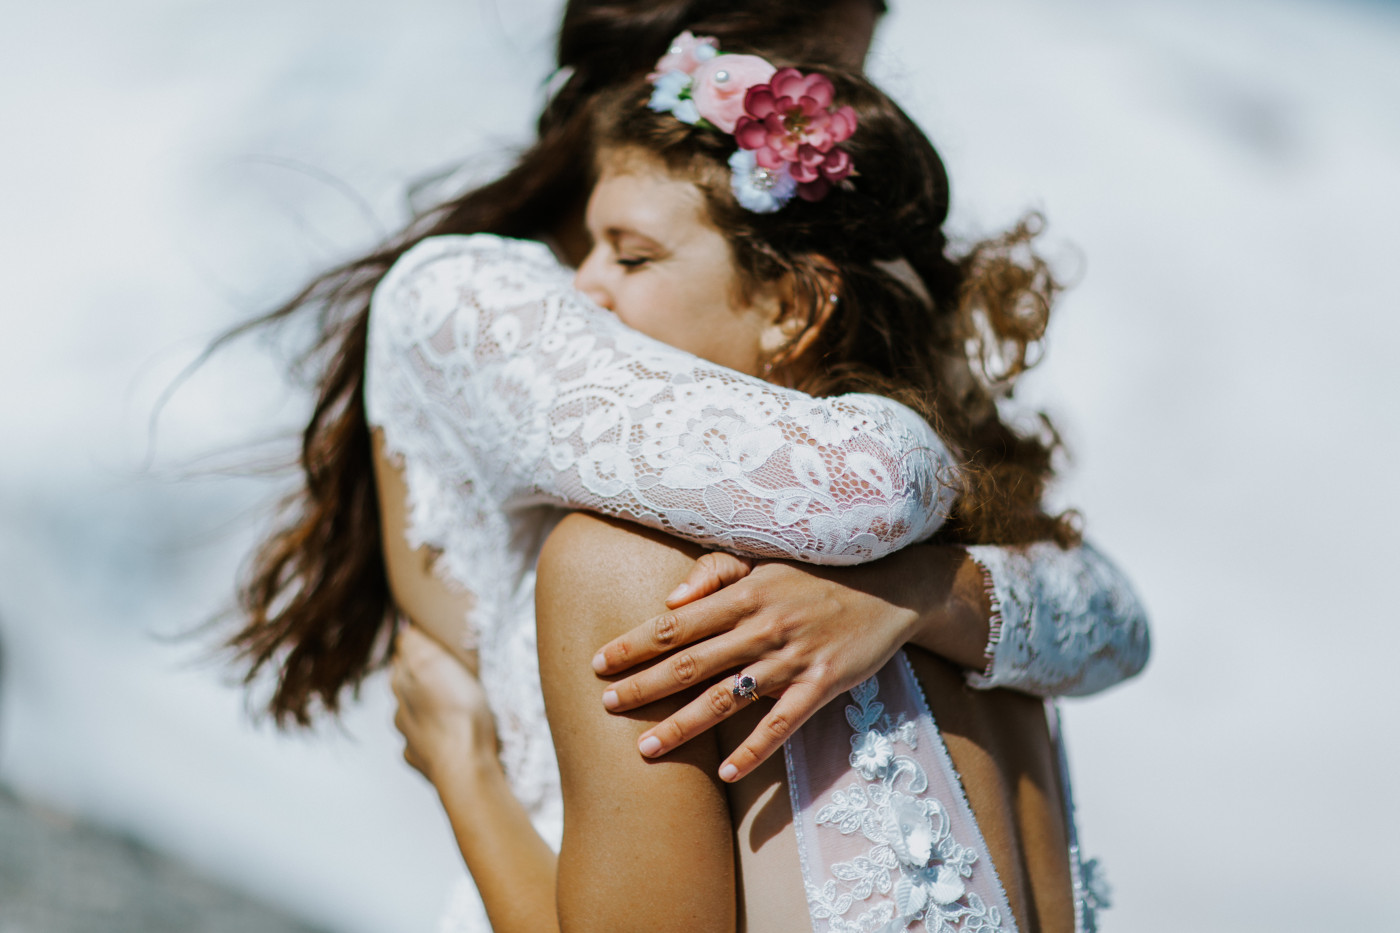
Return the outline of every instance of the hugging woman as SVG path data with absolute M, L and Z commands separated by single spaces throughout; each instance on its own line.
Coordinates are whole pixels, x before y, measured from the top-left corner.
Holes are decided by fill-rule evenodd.
M 919 204 L 925 246 L 891 253 L 893 230 L 863 258 L 823 265 L 777 249 L 774 266 L 747 270 L 776 291 L 748 293 L 754 352 L 711 362 L 653 342 L 574 293 L 556 255 L 579 261 L 589 240 L 579 219 L 592 183 L 600 94 L 661 66 L 671 41 L 691 25 L 726 51 L 745 47 L 730 27 L 759 25 L 768 45 L 789 34 L 799 54 L 811 45 L 814 5 L 752 4 L 730 17 L 716 4 L 573 4 L 566 12 L 560 63 L 575 69 L 542 117 L 540 141 L 504 179 L 445 206 L 379 253 L 327 275 L 283 311 L 320 306 L 329 361 L 305 447 L 307 486 L 280 533 L 266 543 L 244 597 L 251 621 L 233 640 L 254 673 L 271 664 L 280 676 L 271 707 L 280 718 L 306 721 L 381 660 L 387 623 L 399 613 L 428 627 L 478 665 L 492 724 L 478 742 L 432 742 L 434 761 L 462 762 L 452 749 L 500 746 L 501 779 L 511 798 L 463 812 L 455 767 L 429 766 L 497 930 L 555 923 L 554 904 L 509 890 L 523 880 L 553 890 L 553 850 L 566 830 L 553 744 L 543 715 L 534 624 L 535 561 L 566 507 L 590 509 L 748 555 L 837 564 L 889 560 L 817 579 L 788 564 L 761 564 L 746 578 L 675 613 L 702 632 L 707 604 L 739 589 L 776 595 L 726 616 L 727 631 L 613 687 L 615 715 L 570 725 L 570 732 L 647 725 L 627 738 L 663 762 L 650 768 L 635 753 L 606 760 L 662 776 L 699 745 L 674 746 L 741 705 L 752 732 L 730 759 L 704 770 L 745 794 L 756 784 L 743 781 L 802 719 L 877 673 L 907 640 L 970 670 L 978 686 L 1009 686 L 1041 694 L 1089 692 L 1136 672 L 1146 657 L 1146 629 L 1129 590 L 1093 550 L 1059 547 L 1071 532 L 1037 505 L 1048 470 L 1049 447 L 1005 430 L 969 366 L 939 366 L 940 399 L 909 398 L 915 409 L 868 391 L 902 391 L 884 361 L 860 358 L 849 368 L 810 365 L 852 348 L 825 346 L 826 324 L 881 293 L 895 296 L 890 310 L 982 305 L 1008 348 L 1039 338 L 1045 314 L 1004 314 L 994 282 L 1020 282 L 1014 294 L 1048 293 L 1036 267 L 1019 276 L 1010 255 L 1025 233 L 950 260 L 941 232 L 947 189 L 934 153 Z M 621 554 L 649 562 L 662 595 L 676 583 L 676 564 L 636 543 L 638 531 L 560 524 L 539 577 L 542 625 L 548 596 L 610 578 Z M 1069 905 L 1069 868 L 1037 872 L 1035 857 L 996 858 L 1015 919 L 1034 929 L 1034 878 L 1054 876 L 1065 897 L 1044 927 L 1059 929 Z M 609 901 L 629 917 L 564 907 L 569 868 L 607 869 L 602 855 L 568 861 L 559 867 L 561 920 L 658 928 L 639 907 L 666 903 L 641 891 Z M 612 588 L 611 604 L 595 598 L 578 608 L 576 635 L 618 635 L 616 611 L 659 610 L 655 592 Z M 676 687 L 656 677 L 686 668 L 710 678 L 736 668 L 752 677 L 660 706 L 631 709 Z M 1032 821 L 1064 822 L 1058 807 L 1008 800 L 981 805 L 964 782 L 983 829 L 1000 806 L 1009 839 Z M 528 820 L 540 841 L 483 859 L 472 853 L 498 817 L 514 839 Z M 1028 722 L 1025 713 L 984 714 L 1010 694 L 993 692 L 963 698 L 971 721 Z M 902 877 L 926 898 L 949 898 L 958 885 L 932 868 Z M 627 634 L 597 665 L 606 674 L 652 650 Z M 1041 799 L 1058 800 L 1059 780 L 1041 754 L 1025 766 Z M 749 886 L 714 915 L 719 924 L 742 922 L 755 890 Z M 778 211 L 822 212 L 850 193 L 837 181 L 824 200 L 794 202 Z M 594 644 L 553 680 L 563 690 L 587 676 Z M 733 813 L 779 813 L 755 801 L 726 803 L 725 833 L 734 831 Z M 946 736 L 949 726 L 930 672 L 915 667 Z M 710 800 L 667 781 L 648 800 Z M 1011 747 L 1050 747 L 1044 719 Z M 780 644 L 762 632 L 777 611 L 791 622 Z M 444 236 L 483 232 L 538 239 L 554 248 L 512 240 Z M 987 774 L 1013 773 L 1016 763 L 991 751 Z M 951 739 L 947 748 L 964 779 L 974 771 Z M 611 243 L 613 226 L 593 226 L 593 245 Z M 874 94 L 860 112 L 892 113 Z M 754 693 L 779 699 L 774 708 L 747 701 Z M 711 887 L 680 888 L 679 892 L 710 899 Z M 580 649 L 573 644 L 547 656 L 556 662 Z M 580 552 L 594 568 L 575 580 Z M 756 378 L 765 374 L 823 397 Z

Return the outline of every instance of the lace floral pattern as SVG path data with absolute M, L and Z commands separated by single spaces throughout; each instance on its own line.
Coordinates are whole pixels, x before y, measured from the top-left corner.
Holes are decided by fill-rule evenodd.
M 902 653 L 878 675 L 853 688 L 844 714 L 851 731 L 849 765 L 857 780 L 831 793 L 811 820 L 815 834 L 836 832 L 853 841 L 824 845 L 809 832 L 803 842 L 806 891 L 815 929 L 832 933 L 900 933 L 909 929 L 934 933 L 1005 933 L 1016 928 L 955 774 L 929 717 L 921 751 L 918 720 L 927 713 L 914 708 L 909 684 L 896 690 L 893 714 L 879 698 L 880 678 L 912 677 Z M 793 775 L 793 800 L 808 805 L 808 782 Z M 837 852 L 856 854 L 836 861 L 832 855 Z M 818 725 L 822 741 L 832 737 Z M 867 844 L 854 845 L 857 835 Z
M 985 671 L 968 675 L 971 685 L 984 689 L 1003 687 L 1046 697 L 1091 695 L 1135 675 L 1145 666 L 1150 652 L 1150 638 L 1146 612 L 1125 577 L 1091 545 L 1064 550 L 1049 542 L 1014 548 L 978 546 L 968 550 L 987 575 L 994 615 Z
M 934 532 L 949 504 L 948 455 L 927 424 L 905 407 L 874 395 L 816 400 L 709 364 L 632 331 L 573 292 L 568 272 L 539 244 L 478 236 L 429 239 L 408 252 L 381 282 L 374 299 L 367 357 L 366 414 L 402 467 L 409 497 L 408 541 L 438 551 L 437 572 L 473 593 L 472 644 L 480 653 L 480 677 L 492 701 L 506 774 L 543 838 L 557 849 L 563 831 L 558 769 L 540 687 L 534 623 L 534 569 L 540 548 L 565 508 L 589 508 L 742 553 L 838 564 L 871 560 Z
M 938 438 L 916 413 L 888 399 L 864 394 L 818 400 L 709 363 L 636 333 L 571 289 L 569 279 L 543 245 L 480 235 L 427 240 L 406 254 L 382 282 L 376 295 L 368 408 L 377 425 L 414 424 L 416 430 L 395 432 L 394 446 L 419 468 L 408 480 L 426 480 L 434 500 L 444 477 L 466 493 L 449 516 L 415 501 L 414 529 L 453 557 L 454 536 L 481 539 L 482 503 L 497 503 L 507 511 L 542 504 L 604 511 L 700 542 L 751 554 L 829 564 L 863 563 L 931 535 L 952 503 L 951 458 Z
M 571 291 L 570 276 L 541 244 L 476 236 L 428 239 L 408 252 L 379 285 L 371 314 L 365 408 L 403 470 L 409 493 L 408 541 L 438 551 L 437 571 L 473 593 L 472 644 L 480 651 L 482 682 L 492 698 L 507 776 L 546 841 L 557 848 L 563 830 L 558 771 L 540 689 L 533 614 L 534 566 L 540 547 L 564 508 L 588 508 L 741 553 L 840 565 L 873 559 L 933 533 L 948 509 L 950 456 L 925 422 L 904 406 L 874 395 L 815 399 L 713 366 L 630 330 Z M 1075 603 L 1086 572 L 1073 571 L 1074 551 L 1042 581 L 1039 558 L 999 557 L 994 548 L 977 553 L 1006 597 L 998 652 L 1022 643 L 1020 609 Z M 1075 655 L 1101 635 L 1050 640 L 1062 653 L 1037 652 L 1053 664 L 994 663 L 988 674 L 1009 686 L 1018 676 L 1053 693 L 1057 674 L 1077 684 L 1102 683 L 1110 665 L 1086 680 L 1075 673 Z M 1036 616 L 1038 641 L 1045 627 L 1076 616 L 1067 609 Z M 1088 612 L 1111 612 L 1122 601 L 1097 597 Z M 1113 628 L 1121 623 L 1102 615 L 1086 623 Z M 1015 593 L 1035 593 L 1038 600 L 1021 601 Z

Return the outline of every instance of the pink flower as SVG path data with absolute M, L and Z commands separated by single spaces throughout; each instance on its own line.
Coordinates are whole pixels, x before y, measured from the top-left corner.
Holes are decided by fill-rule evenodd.
M 837 182 L 843 180 L 850 175 L 853 168 L 852 159 L 847 151 L 835 147 L 826 157 L 821 167 L 823 176 L 830 181 Z
M 692 75 L 691 96 L 700 115 L 724 133 L 733 133 L 738 120 L 744 116 L 746 96 L 750 89 L 767 83 L 776 73 L 775 67 L 760 57 L 740 54 L 726 54 L 714 58 L 700 65 Z
M 718 40 L 713 37 L 697 37 L 688 31 L 684 31 L 673 40 L 666 54 L 657 61 L 654 72 L 649 78 L 654 81 L 658 77 L 672 71 L 679 71 L 688 75 L 693 74 L 701 64 L 714 58 L 718 53 Z
M 772 170 L 786 166 L 799 185 L 796 193 L 805 199 L 815 201 L 825 196 L 832 184 L 842 181 L 851 174 L 853 167 L 849 153 L 835 147 L 853 135 L 858 121 L 854 109 L 847 105 L 833 111 L 834 86 L 825 76 L 818 74 L 803 75 L 797 69 L 785 68 L 774 73 L 769 83 L 751 88 L 744 98 L 744 115 L 737 120 L 734 133 L 741 149 L 754 150 L 758 166 Z

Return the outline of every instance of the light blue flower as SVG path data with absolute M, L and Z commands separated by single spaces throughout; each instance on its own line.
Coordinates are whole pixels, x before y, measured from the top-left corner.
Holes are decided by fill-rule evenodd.
M 686 124 L 695 124 L 700 118 L 697 108 L 689 95 L 692 82 L 691 76 L 679 70 L 672 70 L 655 79 L 653 83 L 653 92 L 648 104 L 649 108 L 656 112 L 669 112 Z
M 797 183 L 785 166 L 778 169 L 766 169 L 758 166 L 755 151 L 739 149 L 728 159 L 731 170 L 731 189 L 742 207 L 756 213 L 772 213 L 780 209 L 792 199 L 797 189 Z

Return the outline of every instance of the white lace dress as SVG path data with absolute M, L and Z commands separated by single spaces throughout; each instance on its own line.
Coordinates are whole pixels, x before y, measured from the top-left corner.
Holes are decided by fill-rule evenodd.
M 540 688 L 534 625 L 534 566 L 544 539 L 567 509 L 591 509 L 739 553 L 846 565 L 876 559 L 933 534 L 951 503 L 950 454 L 924 421 L 906 407 L 877 395 L 816 399 L 716 366 L 633 331 L 571 290 L 571 275 L 542 244 L 478 235 L 429 239 L 412 248 L 378 284 L 371 311 L 365 400 L 369 422 L 382 431 L 389 453 L 401 460 L 409 494 L 409 543 L 439 550 L 438 571 L 475 596 L 469 630 L 497 721 L 506 775 L 543 837 L 557 848 L 563 828 L 559 778 Z M 1044 695 L 1094 692 L 1138 671 L 1149 650 L 1145 617 L 1124 580 L 1097 552 L 1038 546 L 1019 550 L 976 548 L 997 610 L 986 670 L 972 677 L 975 685 L 1012 687 Z M 454 896 L 444 930 L 487 930 L 484 914 L 469 883 Z

